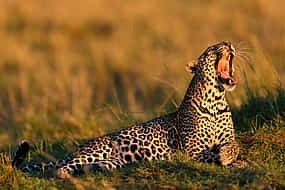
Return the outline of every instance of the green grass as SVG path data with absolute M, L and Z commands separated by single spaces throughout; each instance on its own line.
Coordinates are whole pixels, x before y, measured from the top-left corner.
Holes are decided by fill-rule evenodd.
M 107 188 L 130 189 L 225 189 L 281 189 L 285 187 L 285 142 L 284 138 L 285 134 L 284 124 L 285 122 L 284 91 L 280 88 L 274 96 L 270 93 L 265 97 L 251 97 L 249 102 L 240 108 L 233 111 L 237 135 L 237 139 L 241 148 L 239 159 L 248 162 L 249 166 L 245 168 L 225 167 L 196 162 L 189 160 L 185 154 L 178 152 L 172 161 L 162 161 L 148 162 L 130 165 L 123 169 L 111 172 L 85 175 L 66 180 L 31 177 L 17 171 L 10 166 L 10 157 L 5 154 L 1 154 L 0 172 L 0 184 L 2 188 L 23 189 L 37 188 L 50 189 L 50 188 L 59 189 L 63 188 L 70 189 L 103 189 Z M 47 140 L 43 140 L 36 143 L 30 156 L 39 160 L 57 159 L 61 158 L 84 140 L 72 137 L 58 142 L 50 142 Z M 132 121 L 124 120 L 126 121 L 119 121 L 127 124 Z M 82 124 L 87 121 L 81 121 Z
M 284 1 L 280 0 L 271 1 L 251 0 L 230 1 L 226 0 L 184 1 L 167 0 L 118 2 L 114 0 L 106 1 L 83 0 L 78 4 L 77 0 L 45 1 L 34 0 L 24 1 L 15 1 L 5 0 L 0 2 L 0 159 L 0 189 L 73 189 L 117 188 L 126 189 L 153 189 L 157 188 L 172 189 L 284 189 L 285 94 L 284 90 L 285 72 L 284 56 L 285 54 Z M 192 76 L 184 70 L 188 61 L 196 59 L 207 46 L 224 40 L 231 40 L 238 51 L 234 61 L 239 82 L 237 89 L 227 95 L 233 114 L 237 137 L 241 150 L 239 158 L 248 161 L 251 167 L 243 169 L 226 168 L 193 162 L 186 159 L 184 155 L 179 153 L 174 161 L 149 163 L 134 165 L 122 170 L 104 174 L 92 174 L 67 180 L 39 178 L 27 176 L 10 167 L 9 162 L 17 144 L 21 139 L 26 139 L 34 145 L 28 159 L 42 161 L 60 159 L 75 149 L 82 142 L 120 129 L 141 121 L 145 121 L 174 110 L 178 107 Z

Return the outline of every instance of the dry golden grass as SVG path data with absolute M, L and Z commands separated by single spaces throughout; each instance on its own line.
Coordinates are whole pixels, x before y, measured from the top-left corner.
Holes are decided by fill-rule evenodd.
M 234 2 L 222 0 L 217 2 L 211 1 L 200 2 L 190 1 L 129 1 L 122 3 L 118 1 L 97 1 L 91 0 L 81 2 L 68 0 L 56 1 L 48 1 L 28 0 L 24 1 L 0 1 L 0 42 L 0 112 L 2 121 L 7 125 L 20 123 L 22 129 L 16 130 L 9 126 L 0 132 L 5 140 L 3 147 L 23 138 L 37 139 L 38 136 L 45 136 L 48 131 L 50 116 L 58 118 L 60 123 L 65 120 L 88 119 L 97 113 L 100 117 L 99 123 L 112 125 L 112 120 L 120 120 L 119 114 L 129 113 L 128 116 L 137 119 L 148 119 L 156 113 L 163 113 L 178 106 L 188 84 L 192 76 L 185 72 L 184 67 L 189 60 L 197 58 L 208 45 L 224 40 L 230 40 L 236 45 L 240 55 L 236 60 L 237 74 L 240 80 L 240 84 L 237 90 L 229 95 L 232 106 L 240 106 L 247 98 L 245 92 L 245 84 L 248 84 L 250 89 L 261 91 L 265 88 L 271 89 L 285 79 L 283 56 L 285 52 L 285 27 L 283 23 L 284 14 L 281 8 L 282 0 L 276 3 L 265 1 L 244 1 Z M 62 138 L 65 132 L 60 130 L 60 126 L 56 125 L 50 129 L 56 139 Z M 38 132 L 31 125 L 32 120 L 39 120 L 43 125 Z M 6 136 L 8 129 L 10 137 Z M 95 134 L 91 132 L 88 138 Z M 107 127 L 98 127 L 102 130 Z M 91 118 L 94 122 L 98 119 Z

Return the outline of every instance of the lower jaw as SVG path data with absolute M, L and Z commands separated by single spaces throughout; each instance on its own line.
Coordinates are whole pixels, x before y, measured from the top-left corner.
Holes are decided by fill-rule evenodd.
M 232 85 L 222 84 L 223 88 L 227 91 L 233 91 L 236 87 L 236 85 Z

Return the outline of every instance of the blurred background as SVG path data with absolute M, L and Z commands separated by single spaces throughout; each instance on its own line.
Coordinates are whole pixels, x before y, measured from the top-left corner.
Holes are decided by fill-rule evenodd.
M 236 75 L 240 81 L 236 90 L 227 95 L 233 109 L 238 109 L 248 101 L 248 94 L 261 96 L 265 96 L 270 92 L 274 93 L 276 89 L 284 87 L 285 73 L 285 14 L 284 9 L 285 3 L 281 0 L 245 0 L 235 1 L 221 0 L 181 1 L 169 0 L 139 1 L 127 0 L 123 1 L 113 0 L 106 1 L 92 0 L 77 1 L 73 0 L 1 0 L 0 6 L 0 150 L 7 150 L 21 139 L 37 142 L 45 140 L 67 144 L 77 143 L 77 139 L 87 139 L 110 132 L 136 122 L 147 120 L 174 110 L 178 107 L 192 76 L 184 70 L 187 62 L 197 58 L 208 46 L 224 40 L 232 41 L 239 54 L 235 59 Z

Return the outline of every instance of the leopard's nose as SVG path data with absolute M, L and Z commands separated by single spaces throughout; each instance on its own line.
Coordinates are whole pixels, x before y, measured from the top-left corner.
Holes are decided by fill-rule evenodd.
M 224 41 L 224 43 L 223 41 L 224 45 L 228 47 L 230 51 L 234 53 L 235 51 L 235 49 L 230 41 Z
M 226 46 L 231 47 L 231 42 L 229 41 L 223 41 L 223 44 Z

